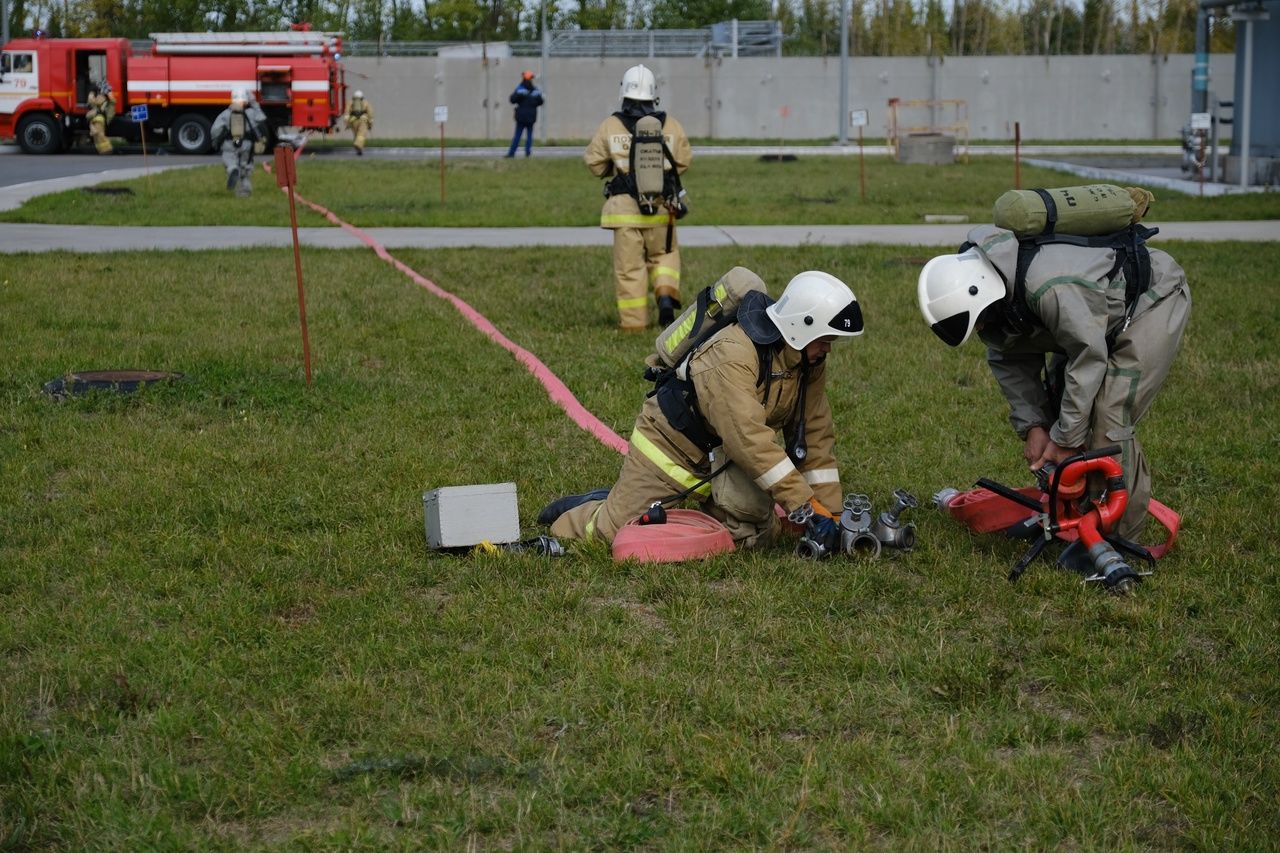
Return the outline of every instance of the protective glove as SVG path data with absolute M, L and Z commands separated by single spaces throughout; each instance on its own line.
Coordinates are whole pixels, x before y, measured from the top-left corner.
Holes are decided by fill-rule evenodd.
M 839 545 L 840 528 L 836 521 L 828 516 L 814 514 L 809 521 L 807 536 L 813 541 L 820 543 L 826 550 L 828 554 L 834 553 Z
M 683 219 L 688 214 L 689 209 L 687 192 L 682 189 L 676 199 L 674 215 L 677 220 Z

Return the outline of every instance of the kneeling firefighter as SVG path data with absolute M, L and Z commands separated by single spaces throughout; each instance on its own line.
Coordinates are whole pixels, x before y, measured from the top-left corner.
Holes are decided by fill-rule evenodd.
M 834 454 L 835 431 L 826 390 L 825 359 L 835 339 L 860 335 L 864 329 L 859 304 L 849 287 L 827 272 L 810 271 L 794 276 L 777 302 L 769 298 L 758 275 L 738 266 L 709 288 L 659 338 L 646 375 L 657 383 L 637 418 L 618 480 L 612 488 L 563 498 L 544 508 L 538 520 L 559 537 L 597 539 L 610 544 L 620 529 L 658 503 L 670 505 L 690 496 L 729 530 L 738 548 L 769 542 L 781 528 L 774 504 L 799 517 L 812 517 L 835 538 L 843 491 Z M 737 304 L 732 316 L 725 297 L 732 292 Z M 786 447 L 775 440 L 781 430 Z
M 657 306 L 659 326 L 668 326 L 680 304 L 680 258 L 674 223 L 688 212 L 687 197 L 679 179 L 691 162 L 692 150 L 681 123 L 658 109 L 657 82 L 651 70 L 638 64 L 625 72 L 621 87 L 622 106 L 599 126 L 583 157 L 593 175 L 606 179 L 600 225 L 614 232 L 613 255 L 616 297 L 621 329 L 628 331 L 644 330 L 649 324 L 648 293 L 652 285 Z

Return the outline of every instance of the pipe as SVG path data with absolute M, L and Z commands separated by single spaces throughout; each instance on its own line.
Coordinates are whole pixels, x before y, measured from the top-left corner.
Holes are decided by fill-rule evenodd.
M 1210 77 L 1209 62 L 1209 50 L 1210 30 L 1213 17 L 1210 8 L 1202 1 L 1198 8 L 1195 32 L 1195 48 L 1192 81 L 1191 112 L 1208 112 L 1208 86 Z
M 157 44 L 154 49 L 155 55 L 318 55 L 326 52 L 326 46 L 314 44 L 290 45 L 249 45 L 245 44 L 227 45 L 211 45 L 188 44 L 162 45 Z
M 839 144 L 843 146 L 848 144 L 849 104 L 849 52 L 848 48 L 850 5 L 850 0 L 841 0 L 839 98 L 838 137 Z

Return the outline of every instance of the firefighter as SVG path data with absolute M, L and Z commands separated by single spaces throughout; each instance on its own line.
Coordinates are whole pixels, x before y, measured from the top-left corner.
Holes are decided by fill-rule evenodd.
M 658 110 L 657 86 L 653 72 L 642 64 L 626 70 L 621 87 L 622 106 L 599 126 L 583 157 L 592 174 L 604 179 L 606 200 L 601 212 L 601 227 L 614 231 L 613 258 L 617 304 L 622 331 L 644 330 L 649 324 L 648 296 L 651 285 L 658 306 L 659 326 L 669 325 L 680 305 L 680 258 L 674 220 L 683 217 L 688 209 L 679 179 L 691 162 L 692 150 L 680 122 Z M 632 147 L 638 121 L 652 116 L 660 130 L 662 154 L 645 160 L 663 172 L 655 179 L 662 184 L 661 197 L 641 195 L 632 168 Z
M 1116 250 L 1057 243 L 1042 246 L 1026 271 L 1025 308 L 1034 322 L 1021 322 L 1012 305 L 1019 244 L 1013 233 L 988 224 L 969 231 L 970 248 L 961 254 L 936 257 L 925 265 L 918 280 L 918 299 L 924 319 L 945 343 L 958 347 L 976 330 L 987 347 L 987 361 L 1010 406 L 1010 422 L 1023 443 L 1023 456 L 1033 471 L 1050 462 L 1056 464 L 1085 449 L 1118 445 L 1130 500 L 1115 533 L 1136 541 L 1151 497 L 1150 473 L 1135 431 L 1169 373 L 1189 316 L 1191 301 L 1185 272 L 1165 251 L 1149 249 L 1150 273 L 1147 290 L 1127 300 L 1124 275 L 1115 276 Z
M 114 118 L 116 99 L 108 84 L 94 82 L 89 85 L 89 95 L 87 99 L 88 110 L 85 116 L 89 123 L 89 132 L 98 154 L 113 154 L 113 146 L 106 134 L 107 127 Z
M 538 109 L 544 102 L 543 93 L 534 82 L 534 71 L 527 70 L 522 73 L 522 79 L 508 99 L 514 106 L 515 131 L 506 158 L 514 158 L 522 135 L 525 134 L 525 155 L 530 157 L 533 138 L 533 127 L 536 122 Z
M 726 525 L 738 547 L 750 547 L 770 542 L 781 528 L 774 504 L 789 512 L 809 513 L 833 535 L 843 496 L 834 451 L 835 431 L 827 395 L 825 359 L 835 339 L 862 334 L 863 322 L 858 302 L 847 285 L 826 272 L 808 271 L 794 277 L 776 303 L 761 291 L 748 296 L 738 310 L 737 321 L 723 328 L 691 352 L 673 378 L 677 382 L 649 396 L 637 418 L 618 480 L 612 488 L 559 499 L 543 509 L 537 520 L 558 537 L 596 539 L 611 543 L 620 528 L 658 502 L 674 503 L 683 492 L 702 502 L 702 509 Z M 731 275 L 755 276 L 738 267 Z M 774 440 L 781 430 L 786 448 Z
M 211 132 L 212 144 L 221 150 L 222 158 L 227 171 L 226 189 L 235 191 L 238 198 L 251 196 L 251 183 L 255 146 L 259 142 L 265 142 L 268 131 L 266 116 L 256 102 L 251 99 L 245 90 L 236 90 L 228 107 L 214 121 Z
M 344 119 L 345 126 L 353 132 L 355 150 L 358 156 L 362 156 L 366 142 L 367 134 L 373 129 L 374 111 L 372 105 L 361 90 L 356 90 L 348 104 Z

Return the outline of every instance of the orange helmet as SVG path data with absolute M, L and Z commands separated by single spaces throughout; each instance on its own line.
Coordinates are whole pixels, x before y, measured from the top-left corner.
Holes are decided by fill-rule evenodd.
M 526 81 L 532 80 L 535 76 L 534 72 L 530 70 L 526 70 L 522 72 L 522 79 Z

